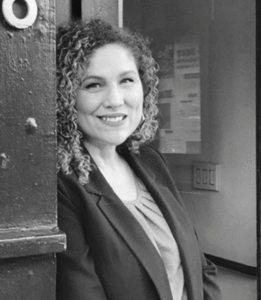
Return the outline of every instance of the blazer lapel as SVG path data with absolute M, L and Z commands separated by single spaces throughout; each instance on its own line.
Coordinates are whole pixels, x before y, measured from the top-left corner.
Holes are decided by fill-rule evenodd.
M 142 227 L 131 213 L 113 191 L 102 174 L 102 173 L 97 169 L 90 172 L 90 183 L 84 186 L 88 192 L 101 196 L 97 206 L 102 210 L 104 214 L 108 219 L 114 228 L 124 240 L 129 247 L 148 273 L 157 290 L 161 300 L 171 300 L 172 297 L 166 271 L 161 258 Z
M 202 273 L 202 267 L 199 260 L 200 254 L 198 243 L 196 239 L 195 233 L 193 228 L 190 223 L 177 201 L 173 200 L 173 196 L 167 188 L 163 186 L 158 186 L 158 192 L 159 198 L 156 199 L 161 199 L 158 204 L 169 226 L 178 245 L 179 250 L 185 278 L 188 296 L 189 299 L 201 299 L 202 295 L 202 291 L 197 287 L 203 286 L 202 280 L 202 276 L 196 275 Z M 157 197 L 155 194 L 155 198 Z
M 142 165 L 139 159 L 134 155 L 130 155 L 129 162 L 137 176 L 140 178 L 161 210 L 169 226 L 178 245 L 181 259 L 183 267 L 187 290 L 189 299 L 201 299 L 202 295 L 198 287 L 202 285 L 202 276 L 197 276 L 202 270 L 198 257 L 200 257 L 200 251 L 193 227 L 190 221 L 187 217 L 187 214 L 168 188 L 164 186 L 157 180 L 157 176 L 150 170 Z

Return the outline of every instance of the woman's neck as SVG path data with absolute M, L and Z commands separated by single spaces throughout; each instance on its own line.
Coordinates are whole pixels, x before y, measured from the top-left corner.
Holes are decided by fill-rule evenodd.
M 114 169 L 117 165 L 118 164 L 120 159 L 119 155 L 116 150 L 116 146 L 112 145 L 95 145 L 84 141 L 83 143 L 91 155 L 97 165 L 100 169 Z
M 94 161 L 108 183 L 121 200 L 127 201 L 132 200 L 137 198 L 137 187 L 134 175 L 130 167 L 126 161 L 120 156 L 116 150 L 116 146 L 105 145 L 104 147 L 99 146 L 86 142 L 83 142 L 85 146 L 88 150 Z

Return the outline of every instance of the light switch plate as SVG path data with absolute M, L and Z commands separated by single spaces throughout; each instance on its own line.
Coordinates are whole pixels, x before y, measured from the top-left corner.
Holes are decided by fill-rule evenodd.
M 220 168 L 218 164 L 202 163 L 194 163 L 193 166 L 193 186 L 195 189 L 199 189 L 215 191 L 219 191 L 220 186 L 219 185 L 219 176 Z

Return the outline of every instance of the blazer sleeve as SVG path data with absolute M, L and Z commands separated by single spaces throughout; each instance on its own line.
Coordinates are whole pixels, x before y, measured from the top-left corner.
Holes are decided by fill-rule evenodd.
M 57 273 L 56 300 L 107 300 L 102 286 L 98 277 L 95 272 L 95 268 L 94 263 L 90 249 L 86 241 L 81 221 L 82 217 L 80 212 L 65 193 L 65 191 L 58 187 L 58 225 L 61 230 L 66 233 L 67 243 L 67 249 L 65 252 L 57 254 Z

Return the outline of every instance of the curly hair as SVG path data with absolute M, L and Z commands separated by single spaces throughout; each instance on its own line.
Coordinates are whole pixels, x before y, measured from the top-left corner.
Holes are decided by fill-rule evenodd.
M 156 74 L 158 70 L 158 66 L 152 56 L 149 46 L 149 41 L 137 33 L 132 32 L 126 29 L 122 29 L 116 28 L 104 21 L 97 19 L 87 21 L 76 21 L 66 26 L 60 27 L 57 32 L 57 96 L 56 104 L 57 122 L 57 142 L 58 146 L 57 159 L 57 169 L 62 171 L 65 174 L 71 174 L 72 166 L 78 171 L 80 184 L 84 184 L 88 183 L 89 173 L 92 169 L 90 157 L 84 150 L 81 141 L 82 135 L 77 126 L 77 112 L 75 108 L 76 92 L 80 86 L 81 80 L 80 75 L 82 69 L 87 67 L 96 50 L 108 44 L 118 44 L 130 50 L 135 60 L 137 67 L 143 86 L 144 95 L 143 110 L 144 120 L 120 147 L 125 146 L 131 151 L 137 153 L 141 145 L 153 139 L 158 128 L 157 113 L 158 115 L 157 100 L 158 92 L 157 88 L 158 78 Z

